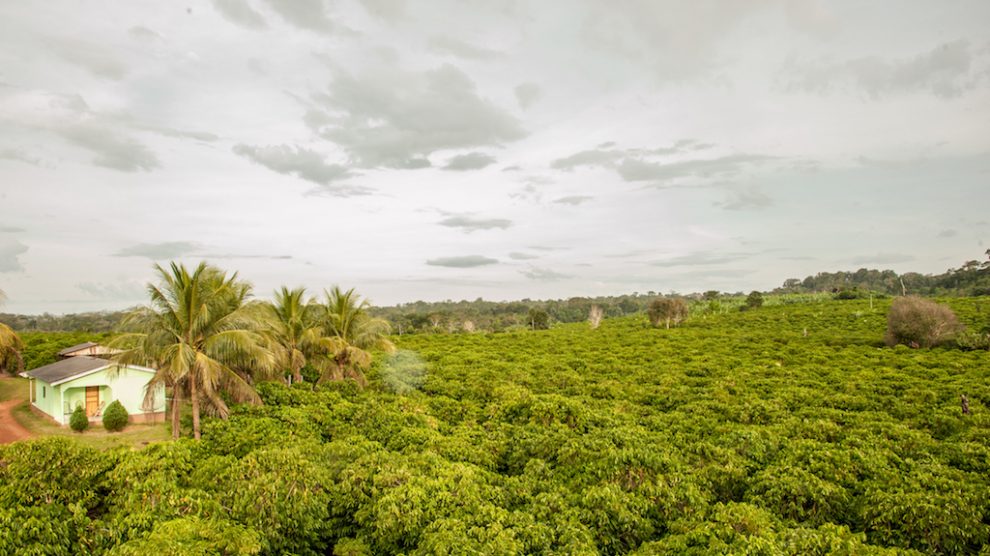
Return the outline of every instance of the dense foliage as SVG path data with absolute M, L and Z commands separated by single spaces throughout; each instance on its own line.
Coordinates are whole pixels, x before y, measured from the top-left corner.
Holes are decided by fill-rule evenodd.
M 59 554 L 623 554 L 977 554 L 990 539 L 990 354 L 979 350 L 887 348 L 883 343 L 889 301 L 829 301 L 773 305 L 758 310 L 701 312 L 676 329 L 653 329 L 644 315 L 604 320 L 596 330 L 584 323 L 508 333 L 402 336 L 395 355 L 377 358 L 363 390 L 348 382 L 258 385 L 264 406 L 233 406 L 230 420 L 206 419 L 201 442 L 182 439 L 132 451 L 100 453 L 58 437 L 0 447 L 0 552 Z M 961 321 L 978 330 L 990 323 L 990 298 L 950 300 Z M 960 412 L 960 395 L 968 396 L 970 415 Z
M 128 423 L 129 415 L 125 407 L 121 404 L 119 400 L 113 400 L 104 411 L 102 421 L 104 427 L 107 431 L 114 432 L 121 431 Z

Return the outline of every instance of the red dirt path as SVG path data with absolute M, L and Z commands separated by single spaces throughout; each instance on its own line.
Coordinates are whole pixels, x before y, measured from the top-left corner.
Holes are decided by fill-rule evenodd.
M 12 410 L 24 400 L 15 398 L 13 399 L 0 402 L 0 444 L 13 442 L 32 437 L 32 434 L 15 420 L 12 414 Z

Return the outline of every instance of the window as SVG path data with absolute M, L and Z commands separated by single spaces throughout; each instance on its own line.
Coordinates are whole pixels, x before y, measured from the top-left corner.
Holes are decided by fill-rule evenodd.
M 42 397 L 45 398 L 46 396 L 46 387 L 44 386 L 42 386 Z

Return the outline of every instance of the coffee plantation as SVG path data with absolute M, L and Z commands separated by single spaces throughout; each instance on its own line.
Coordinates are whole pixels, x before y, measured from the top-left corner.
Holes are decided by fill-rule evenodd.
M 352 382 L 258 383 L 263 406 L 233 406 L 229 420 L 206 419 L 201 442 L 185 438 L 136 450 L 99 452 L 62 437 L 20 442 L 0 448 L 0 554 L 788 554 L 990 554 L 990 353 L 981 349 L 885 347 L 887 300 L 812 298 L 800 303 L 768 303 L 746 311 L 710 311 L 692 306 L 691 317 L 676 328 L 653 327 L 644 314 L 605 319 L 596 330 L 585 323 L 555 325 L 551 330 L 396 336 L 397 353 L 376 355 L 367 390 Z M 980 334 L 990 322 L 990 298 L 950 299 L 959 320 Z M 968 399 L 969 415 L 960 410 L 961 395 Z

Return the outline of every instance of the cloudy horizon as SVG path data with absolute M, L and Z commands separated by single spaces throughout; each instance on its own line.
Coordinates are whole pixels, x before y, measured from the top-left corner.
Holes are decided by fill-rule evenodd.
M 936 273 L 983 256 L 990 233 L 990 133 L 990 3 L 975 1 L 939 3 L 801 0 L 576 2 L 348 0 L 221 0 L 174 3 L 59 2 L 0 4 L 0 285 L 9 298 L 0 311 L 31 314 L 120 309 L 144 302 L 154 263 L 210 261 L 251 281 L 262 298 L 283 284 L 319 291 L 333 284 L 354 288 L 380 306 L 420 300 L 555 298 L 646 292 L 772 289 L 788 278 L 862 267 Z

